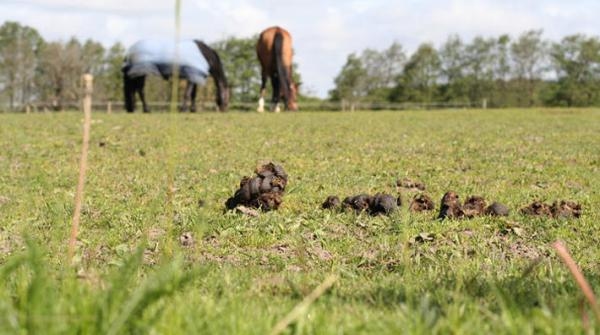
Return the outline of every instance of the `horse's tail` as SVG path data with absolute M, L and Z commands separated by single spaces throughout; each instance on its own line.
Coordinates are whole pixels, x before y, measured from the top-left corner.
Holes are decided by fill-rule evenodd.
M 280 85 L 279 85 L 285 99 L 285 104 L 289 103 L 290 91 L 288 79 L 288 75 L 287 70 L 284 64 L 283 55 L 283 34 L 279 31 L 277 31 L 274 36 L 273 49 L 273 57 L 275 61 L 276 65 L 277 74 Z
M 127 74 L 130 66 L 126 65 L 122 68 L 123 80 L 123 84 L 124 102 L 125 108 L 127 112 L 133 112 L 135 107 L 135 89 L 134 84 L 132 78 L 129 78 Z

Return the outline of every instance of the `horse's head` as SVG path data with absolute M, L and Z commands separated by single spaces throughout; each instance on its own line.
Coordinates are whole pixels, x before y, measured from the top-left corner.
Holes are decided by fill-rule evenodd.
M 220 111 L 223 112 L 227 110 L 229 102 L 229 88 L 221 84 L 219 84 L 219 86 L 216 98 L 216 103 Z
M 287 109 L 291 110 L 292 111 L 296 111 L 298 110 L 297 97 L 297 91 L 298 87 L 295 83 L 291 83 L 289 91 L 289 95 L 287 103 Z

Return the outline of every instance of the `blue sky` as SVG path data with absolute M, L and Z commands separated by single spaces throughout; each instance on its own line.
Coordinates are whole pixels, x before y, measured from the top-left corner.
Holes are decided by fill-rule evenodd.
M 348 54 L 361 51 L 366 48 L 384 49 L 394 41 L 401 43 L 408 52 L 412 52 L 422 42 L 431 42 L 438 46 L 451 34 L 458 34 L 467 41 L 477 35 L 494 36 L 507 33 L 515 37 L 525 30 L 543 29 L 545 38 L 557 40 L 569 34 L 578 33 L 600 36 L 600 24 L 597 18 L 600 13 L 600 0 L 509 0 L 505 1 L 493 0 L 403 0 L 307 0 L 301 1 L 275 0 L 182 0 L 182 38 L 198 38 L 210 42 L 230 36 L 249 37 L 272 25 L 281 25 L 291 31 L 294 41 L 295 55 L 304 83 L 304 89 L 323 98 L 333 86 L 333 79 L 343 65 Z M 35 27 L 47 40 L 66 40 L 73 35 L 81 39 L 91 38 L 107 45 L 119 41 L 128 45 L 141 38 L 174 36 L 174 1 L 156 0 L 0 0 L 0 21 L 13 20 Z

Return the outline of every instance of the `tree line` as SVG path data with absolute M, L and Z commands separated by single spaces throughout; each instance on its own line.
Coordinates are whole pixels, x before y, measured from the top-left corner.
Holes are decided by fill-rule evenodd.
M 571 106 L 600 106 L 600 38 L 578 34 L 567 36 L 558 41 L 545 40 L 541 30 L 530 30 L 513 39 L 510 35 L 486 38 L 479 36 L 467 43 L 460 36 L 452 35 L 437 49 L 432 43 L 422 43 L 409 57 L 400 44 L 395 42 L 385 50 L 366 49 L 360 53 L 353 53 L 348 56 L 346 62 L 335 79 L 335 88 L 330 91 L 330 99 L 354 104 L 364 102 L 406 102 L 481 105 L 484 100 L 490 107 Z
M 19 109 L 28 104 L 35 102 L 42 102 L 47 104 L 49 108 L 58 110 L 63 108 L 64 104 L 79 101 L 81 82 L 81 74 L 90 73 L 95 76 L 94 95 L 102 99 L 121 99 L 122 94 L 121 85 L 121 70 L 125 48 L 119 42 L 107 49 L 101 44 L 92 40 L 80 41 L 75 38 L 71 38 L 67 41 L 45 41 L 36 29 L 9 21 L 0 26 L 0 102 L 11 110 Z
M 600 41 L 598 37 L 579 34 L 567 36 L 559 41 L 544 40 L 541 29 L 524 32 L 516 38 L 506 35 L 495 37 L 476 37 L 466 43 L 460 36 L 452 35 L 437 48 L 432 43 L 423 43 L 409 56 L 401 44 L 395 41 L 385 50 L 366 49 L 359 53 L 350 54 L 334 81 L 335 86 L 329 93 L 328 100 L 350 104 L 383 102 L 388 103 L 442 103 L 480 106 L 484 99 L 489 107 L 568 106 L 600 106 Z M 122 66 L 127 48 L 119 42 L 107 47 L 91 39 L 80 41 L 74 37 L 66 41 L 45 41 L 36 29 L 16 22 L 8 21 L 0 26 L 0 109 L 19 110 L 32 103 L 59 110 L 80 100 L 81 73 L 94 74 L 94 101 L 122 102 Z M 221 56 L 230 85 L 232 102 L 257 102 L 260 82 L 260 67 L 255 54 L 256 35 L 246 38 L 230 37 L 210 44 Z M 147 77 L 146 94 L 149 101 L 168 101 L 170 92 L 169 85 L 160 78 Z M 207 101 L 215 100 L 211 80 L 199 90 L 199 99 Z M 294 64 L 294 76 L 297 83 L 302 81 L 298 66 Z M 300 100 L 315 100 L 301 95 Z
M 90 39 L 81 41 L 73 37 L 66 41 L 45 41 L 36 29 L 16 22 L 6 21 L 0 28 L 0 109 L 21 110 L 28 104 L 42 105 L 49 110 L 59 110 L 79 102 L 81 91 L 81 74 L 86 73 L 94 74 L 94 101 L 122 102 L 122 75 L 121 71 L 127 48 L 119 42 L 107 48 L 100 43 Z M 259 35 L 246 38 L 231 37 L 211 44 L 221 57 L 230 86 L 232 102 L 255 102 L 258 98 L 260 83 L 260 66 L 256 58 L 255 45 Z M 149 76 L 146 82 L 146 94 L 148 101 L 167 101 L 171 92 L 170 84 L 157 77 Z M 214 101 L 214 86 L 210 80 L 198 92 L 198 99 Z M 297 83 L 301 80 L 297 64 L 294 64 L 294 76 Z M 180 95 L 183 91 L 184 83 L 180 83 Z

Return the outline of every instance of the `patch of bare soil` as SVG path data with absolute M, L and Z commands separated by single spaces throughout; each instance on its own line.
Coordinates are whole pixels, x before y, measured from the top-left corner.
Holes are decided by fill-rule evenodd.
M 192 236 L 191 232 L 184 232 L 179 238 L 179 239 L 181 246 L 185 247 L 189 247 L 193 246 L 194 242 L 193 236 Z

